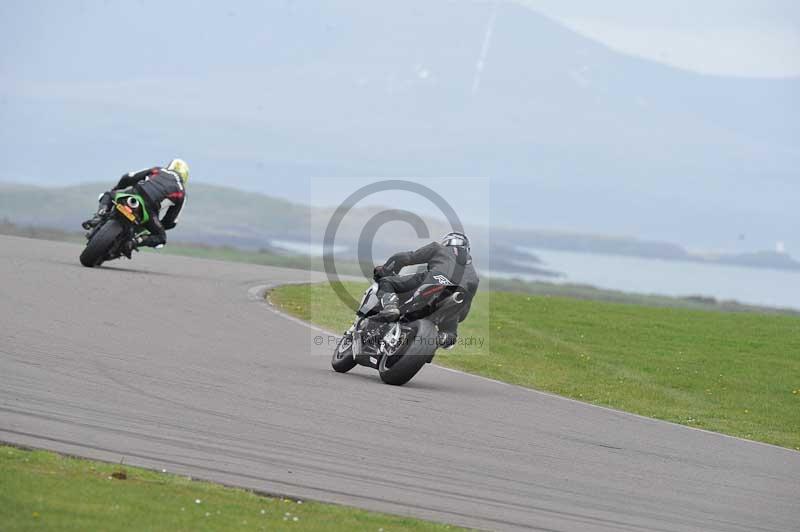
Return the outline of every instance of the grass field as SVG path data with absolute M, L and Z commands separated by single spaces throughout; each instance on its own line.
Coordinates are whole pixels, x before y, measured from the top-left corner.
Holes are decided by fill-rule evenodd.
M 423 531 L 452 530 L 456 528 L 416 520 L 368 512 L 340 506 L 260 496 L 244 490 L 223 487 L 212 483 L 193 481 L 188 478 L 128 467 L 66 457 L 44 451 L 27 451 L 0 445 L 0 531 L 48 530 L 71 531 L 103 530 L 194 531 L 202 530 L 225 531 L 241 530 L 368 531 Z
M 483 292 L 478 296 L 469 319 L 460 326 L 460 336 L 481 335 L 486 323 L 491 333 L 485 346 L 458 347 L 450 353 L 438 352 L 436 363 L 508 382 L 648 416 L 800 450 L 800 317 L 749 313 L 731 313 L 655 307 L 498 292 Z M 279 288 L 270 294 L 271 301 L 288 312 L 337 332 L 347 329 L 353 314 L 339 302 L 328 285 L 294 285 Z M 354 295 L 360 294 L 365 285 L 349 283 L 345 286 Z

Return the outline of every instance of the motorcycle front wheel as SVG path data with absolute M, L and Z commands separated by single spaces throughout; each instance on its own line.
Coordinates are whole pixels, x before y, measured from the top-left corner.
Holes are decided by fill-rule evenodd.
M 336 372 L 345 373 L 349 371 L 356 366 L 356 362 L 353 357 L 352 346 L 353 348 L 352 337 L 348 335 L 344 335 L 337 345 L 334 351 L 331 362 L 332 367 Z

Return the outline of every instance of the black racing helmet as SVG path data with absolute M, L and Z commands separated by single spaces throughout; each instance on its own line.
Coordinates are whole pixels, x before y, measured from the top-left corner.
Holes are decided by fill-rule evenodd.
M 468 253 L 470 250 L 470 243 L 468 237 L 464 233 L 460 232 L 451 232 L 442 237 L 441 244 L 444 246 L 454 246 L 467 248 L 466 249 Z

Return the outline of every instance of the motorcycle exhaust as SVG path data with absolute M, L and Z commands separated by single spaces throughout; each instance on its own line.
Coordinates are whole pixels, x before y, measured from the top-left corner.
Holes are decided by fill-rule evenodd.
M 140 205 L 139 200 L 132 196 L 130 196 L 126 198 L 126 200 L 127 206 L 133 210 L 139 209 Z
M 461 305 L 464 301 L 464 292 L 459 291 L 446 298 L 439 304 L 434 312 L 430 314 L 429 318 L 436 320 L 448 314 Z
M 437 308 L 437 312 L 442 312 L 446 311 L 463 303 L 464 301 L 464 293 L 460 291 L 456 292 L 444 300 Z

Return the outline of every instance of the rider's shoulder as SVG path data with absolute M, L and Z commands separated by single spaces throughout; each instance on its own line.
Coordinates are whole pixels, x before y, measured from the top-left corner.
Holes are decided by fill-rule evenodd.
M 131 171 L 126 174 L 124 174 L 128 177 L 132 177 L 139 174 L 151 172 L 158 169 L 158 167 L 147 167 L 139 170 L 133 171 Z

